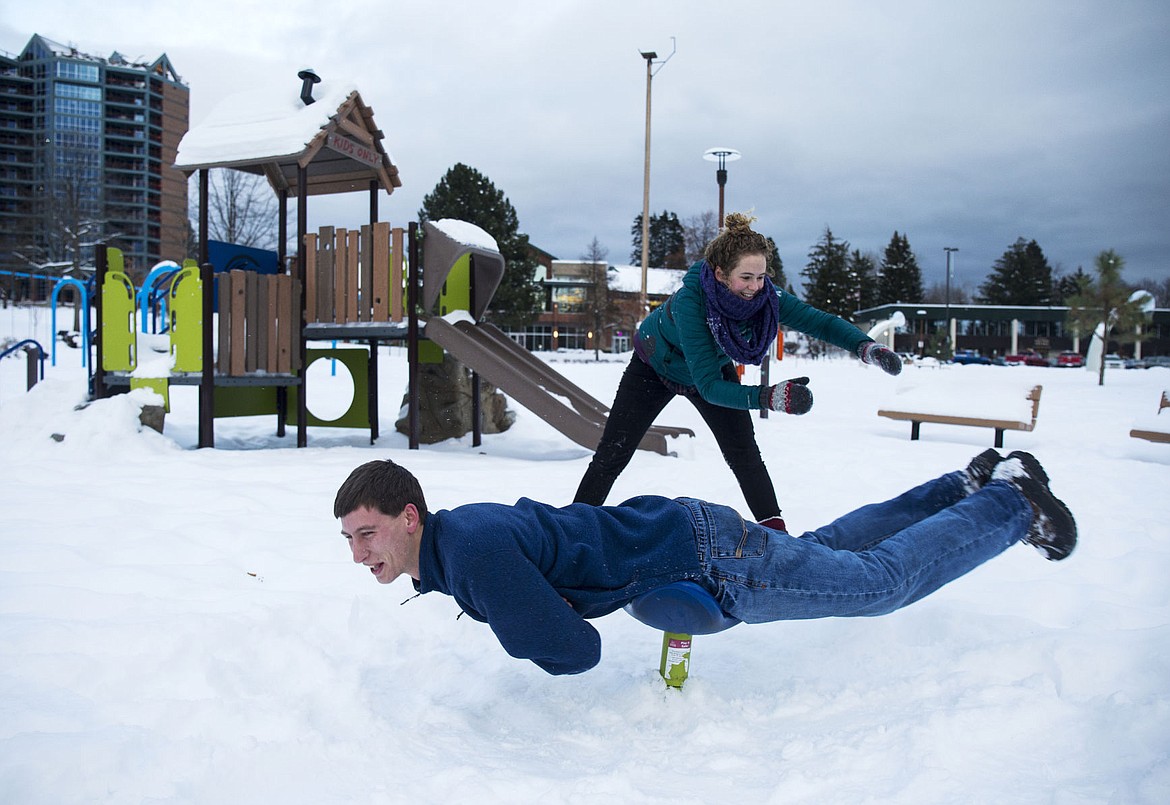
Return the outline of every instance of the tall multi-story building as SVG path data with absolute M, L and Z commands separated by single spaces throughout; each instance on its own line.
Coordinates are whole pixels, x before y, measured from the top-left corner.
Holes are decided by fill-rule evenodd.
M 189 125 L 189 91 L 164 54 L 149 63 L 128 60 L 116 51 L 107 58 L 93 56 L 34 34 L 19 56 L 0 52 L 0 270 L 11 276 L 38 271 L 57 276 L 67 267 L 90 264 L 95 242 L 104 241 L 123 250 L 129 270 L 140 274 L 162 259 L 182 260 L 187 250 L 187 181 L 173 166 L 179 143 Z

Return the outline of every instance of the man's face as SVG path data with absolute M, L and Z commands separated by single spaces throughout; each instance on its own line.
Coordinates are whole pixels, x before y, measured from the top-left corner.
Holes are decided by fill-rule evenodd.
M 379 583 L 388 584 L 404 573 L 418 579 L 419 514 L 414 504 L 408 504 L 398 516 L 392 517 L 380 511 L 362 506 L 341 518 L 342 533 L 349 542 L 354 562 L 367 565 Z

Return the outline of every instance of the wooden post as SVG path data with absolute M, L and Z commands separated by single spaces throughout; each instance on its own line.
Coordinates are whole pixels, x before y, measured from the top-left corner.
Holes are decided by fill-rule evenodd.
M 306 292 L 305 309 L 307 321 L 319 322 L 318 311 L 316 273 L 317 235 L 310 233 L 305 235 L 305 242 L 302 247 L 306 261 L 306 266 L 302 277 L 305 283 Z
M 370 443 L 374 444 L 379 435 L 380 427 L 378 409 L 379 400 L 378 393 L 378 349 L 379 343 L 377 339 L 371 338 L 369 344 L 368 366 L 367 371 L 368 385 L 367 394 L 368 416 L 370 431 Z
M 105 372 L 103 368 L 103 360 L 104 340 L 102 336 L 102 322 L 103 318 L 102 289 L 108 269 L 107 245 L 98 243 L 95 254 L 95 284 L 94 303 L 97 326 L 94 330 L 95 357 L 92 364 L 93 368 L 93 378 L 92 399 L 101 399 L 108 396 L 108 390 L 105 384 Z
M 342 324 L 345 320 L 345 292 L 350 285 L 345 280 L 345 271 L 350 262 L 349 237 L 349 231 L 342 227 L 337 227 L 333 233 L 333 248 L 331 272 L 323 277 L 325 296 L 330 297 L 330 304 L 332 308 L 332 316 L 324 320 L 337 324 Z
M 298 375 L 300 387 L 297 397 L 297 414 L 298 418 L 297 435 L 297 447 L 307 446 L 307 420 L 308 416 L 305 360 L 307 344 L 304 334 L 305 312 L 305 246 L 302 245 L 297 278 L 301 284 L 300 313 L 300 325 L 297 329 L 298 345 Z M 303 242 L 307 229 L 307 168 L 298 165 L 297 176 L 298 198 L 298 236 Z
M 372 226 L 367 248 L 363 249 L 363 261 L 369 265 L 369 272 L 363 270 L 363 291 L 368 294 L 368 301 L 364 295 L 362 309 L 364 316 L 368 311 L 369 320 L 382 323 L 390 321 L 390 295 L 392 268 L 392 259 L 390 239 L 390 225 L 386 223 L 378 223 Z
M 373 262 L 374 246 L 374 225 L 362 225 L 360 232 L 360 250 L 357 301 L 357 320 L 364 322 L 372 321 L 372 308 L 377 295 L 373 288 L 374 282 L 374 266 Z
M 472 369 L 472 406 L 471 411 L 472 421 L 473 447 L 479 447 L 482 443 L 482 428 L 481 379 L 478 372 Z M 469 254 L 468 272 L 469 278 L 469 312 L 473 312 L 477 309 L 476 300 L 476 278 L 475 255 Z
M 419 261 L 418 226 L 417 222 L 410 222 L 408 230 L 409 246 L 409 257 L 407 291 L 408 337 L 408 449 L 418 450 L 420 441 L 419 396 L 419 342 L 417 304 Z
M 27 385 L 26 390 L 30 390 L 35 386 L 38 381 L 38 364 L 43 367 L 43 355 L 38 343 L 34 343 L 24 347 L 27 359 Z
M 226 314 L 230 319 L 228 330 L 229 339 L 227 344 L 221 341 L 219 350 L 222 355 L 226 346 L 229 353 L 228 374 L 232 376 L 240 376 L 246 374 L 246 281 L 245 272 L 241 270 L 235 270 L 221 274 L 221 283 L 228 281 L 230 311 L 219 310 L 221 322 Z
M 392 232 L 390 284 L 389 320 L 395 322 L 401 322 L 404 314 L 403 293 L 403 273 L 405 262 L 403 228 L 394 228 Z
M 201 378 L 199 389 L 199 407 L 198 448 L 214 448 L 214 388 L 215 368 L 213 360 L 214 351 L 213 336 L 214 307 L 213 302 L 214 272 L 211 263 L 203 262 L 200 267 L 200 277 L 203 303 L 202 350 L 203 354 Z M 222 310 L 220 314 L 227 315 Z

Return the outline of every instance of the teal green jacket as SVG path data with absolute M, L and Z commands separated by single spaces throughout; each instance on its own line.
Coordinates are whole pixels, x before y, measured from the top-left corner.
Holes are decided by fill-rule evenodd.
M 643 320 L 636 335 L 638 352 L 662 379 L 677 386 L 696 389 L 703 399 L 713 404 L 736 409 L 760 409 L 760 386 L 746 386 L 723 379 L 722 367 L 733 362 L 719 347 L 706 322 L 706 303 L 699 276 L 705 261 L 699 261 L 687 271 L 681 287 Z M 808 305 L 785 291 L 779 289 L 779 325 L 797 331 L 855 353 L 861 343 L 873 340 L 858 328 L 841 318 Z

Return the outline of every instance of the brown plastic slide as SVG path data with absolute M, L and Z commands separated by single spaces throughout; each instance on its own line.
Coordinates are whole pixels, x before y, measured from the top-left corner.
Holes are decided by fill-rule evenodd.
M 431 317 L 425 324 L 425 335 L 460 361 L 575 442 L 591 450 L 597 448 L 609 409 L 553 369 L 545 362 L 515 342 L 493 324 L 465 321 L 452 323 L 440 317 Z M 695 436 L 688 428 L 654 426 L 642 440 L 638 448 L 669 455 L 667 437 Z

